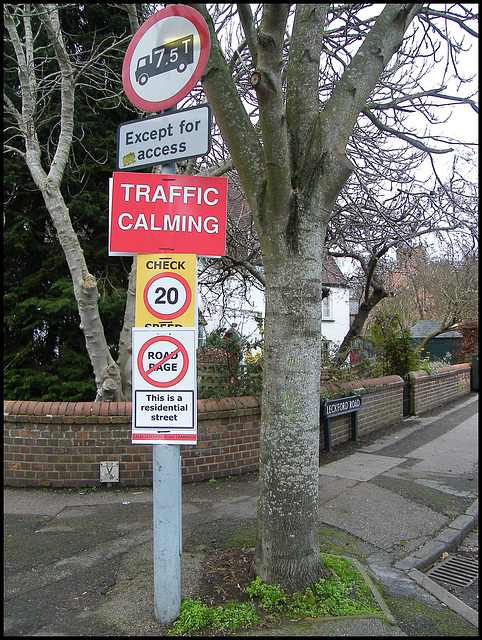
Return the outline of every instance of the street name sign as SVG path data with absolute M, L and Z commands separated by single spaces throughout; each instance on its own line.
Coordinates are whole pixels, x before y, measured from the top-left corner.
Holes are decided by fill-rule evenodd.
M 211 147 L 211 129 L 212 119 L 210 105 L 205 104 L 171 113 L 123 123 L 117 129 L 117 152 L 116 169 L 133 171 L 141 168 L 170 163 L 184 159 L 202 156 L 208 153 Z
M 133 399 L 132 418 L 132 442 L 136 444 L 197 444 L 197 391 L 196 360 L 196 328 L 156 329 L 134 327 L 132 331 L 132 395 Z
M 135 327 L 195 327 L 196 289 L 196 256 L 192 254 L 139 254 L 137 259 Z
M 109 255 L 133 255 L 141 253 L 189 253 L 206 256 L 217 257 L 225 255 L 227 197 L 227 177 L 207 177 L 126 172 L 114 172 L 109 184 Z
M 323 415 L 327 418 L 334 417 L 357 411 L 361 408 L 362 400 L 362 396 L 352 396 L 339 399 L 325 401 L 323 408 Z
M 134 35 L 127 49 L 122 68 L 122 79 L 124 90 L 129 100 L 141 110 L 152 112 L 162 111 L 174 105 L 189 93 L 199 80 L 207 62 L 210 48 L 209 30 L 204 19 L 198 11 L 186 5 L 171 5 L 156 13 L 143 23 Z

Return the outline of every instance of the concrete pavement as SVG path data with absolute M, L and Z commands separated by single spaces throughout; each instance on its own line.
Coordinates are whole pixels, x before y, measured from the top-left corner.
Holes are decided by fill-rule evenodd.
M 478 635 L 478 614 L 473 608 L 446 591 L 445 603 L 424 578 L 423 570 L 471 536 L 473 550 L 478 551 L 478 539 L 472 531 L 478 522 L 478 449 L 478 395 L 473 393 L 419 417 L 412 417 L 395 426 L 367 436 L 358 443 L 349 442 L 320 457 L 320 538 L 323 551 L 356 558 L 377 586 L 387 609 L 389 623 L 379 617 L 335 618 L 289 622 L 274 629 L 240 633 L 236 635 L 369 635 L 373 637 L 392 635 Z M 152 491 L 147 489 L 83 491 L 4 488 L 5 570 L 5 636 L 37 635 L 163 635 L 163 630 L 153 617 L 152 532 Z M 257 473 L 214 481 L 183 485 L 183 516 L 182 597 L 195 596 L 203 552 L 210 545 L 253 545 L 257 498 Z

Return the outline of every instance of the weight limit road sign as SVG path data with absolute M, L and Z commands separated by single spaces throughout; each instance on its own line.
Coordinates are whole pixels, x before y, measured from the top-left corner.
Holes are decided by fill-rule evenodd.
M 132 442 L 151 444 L 161 443 L 184 444 L 197 444 L 197 407 L 195 350 L 196 342 L 196 330 L 192 328 L 184 328 L 171 330 L 135 328 L 132 331 L 132 372 L 133 394 L 132 429 Z
M 152 112 L 165 110 L 174 105 L 191 91 L 200 78 L 208 59 L 210 47 L 209 33 L 207 25 L 200 13 L 186 5 L 173 5 L 161 10 L 145 21 L 137 31 L 129 45 L 123 62 L 122 79 L 125 92 L 131 102 L 140 109 Z
M 137 260 L 135 327 L 195 327 L 196 265 L 196 256 L 192 254 L 139 254 Z

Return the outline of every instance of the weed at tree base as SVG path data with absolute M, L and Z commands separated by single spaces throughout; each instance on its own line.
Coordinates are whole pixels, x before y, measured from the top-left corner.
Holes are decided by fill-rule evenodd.
M 187 635 L 194 632 L 211 630 L 213 635 L 227 631 L 257 626 L 263 622 L 271 624 L 284 619 L 314 618 L 328 616 L 368 615 L 379 614 L 384 615 L 364 579 L 348 558 L 335 557 L 328 554 L 321 554 L 325 566 L 333 571 L 333 575 L 327 579 L 320 579 L 312 589 L 307 589 L 304 593 L 286 594 L 280 587 L 266 584 L 258 576 L 244 591 L 250 598 L 249 602 L 243 603 L 232 601 L 223 606 L 211 607 L 202 602 L 200 598 L 195 599 L 189 598 L 183 601 L 178 619 L 174 623 L 171 630 L 171 635 Z
M 210 626 L 215 630 L 222 630 L 224 629 L 233 630 L 237 628 L 253 626 L 259 622 L 261 618 L 257 615 L 254 603 L 244 603 L 230 602 L 226 606 L 210 607 L 202 602 L 199 598 L 195 599 L 187 598 L 181 605 L 180 613 L 172 628 L 172 635 L 186 635 L 204 628 Z

